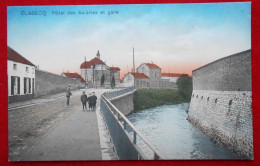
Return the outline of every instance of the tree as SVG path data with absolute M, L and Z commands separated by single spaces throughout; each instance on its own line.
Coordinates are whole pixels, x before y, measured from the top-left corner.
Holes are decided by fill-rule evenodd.
M 115 80 L 114 75 L 112 77 L 111 84 L 112 90 L 115 86 Z
M 177 84 L 176 82 L 178 89 L 179 93 L 188 101 L 190 101 L 192 93 L 192 78 L 188 76 L 183 76 L 179 78 L 178 77 Z
M 104 74 L 102 74 L 101 79 L 101 85 L 100 83 L 101 86 L 104 85 L 105 78 Z

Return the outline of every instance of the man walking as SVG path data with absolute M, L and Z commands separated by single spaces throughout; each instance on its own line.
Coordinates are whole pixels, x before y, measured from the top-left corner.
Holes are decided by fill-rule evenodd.
M 83 91 L 81 96 L 81 100 L 83 107 L 83 112 L 85 107 L 86 111 L 87 109 L 86 104 L 87 102 L 87 98 L 88 100 L 86 93 L 85 95 L 85 91 Z
M 69 105 L 70 96 L 72 95 L 70 88 L 70 86 L 68 86 L 66 93 L 67 101 L 67 105 Z
M 93 99 L 92 97 L 93 103 L 93 111 L 97 110 L 96 109 L 96 106 L 97 98 L 95 94 L 95 92 L 93 92 L 93 97 L 92 95 Z

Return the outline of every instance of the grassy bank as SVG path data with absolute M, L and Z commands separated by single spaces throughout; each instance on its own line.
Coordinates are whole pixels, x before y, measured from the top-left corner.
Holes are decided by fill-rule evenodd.
M 177 104 L 185 102 L 189 102 L 181 93 L 180 94 L 178 90 L 166 89 L 140 89 L 136 91 L 134 95 L 134 108 L 136 111 L 139 110 L 150 108 L 157 106 L 171 104 Z

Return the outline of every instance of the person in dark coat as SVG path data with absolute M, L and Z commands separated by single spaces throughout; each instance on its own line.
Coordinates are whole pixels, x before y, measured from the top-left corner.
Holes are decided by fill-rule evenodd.
M 70 96 L 72 95 L 70 88 L 70 86 L 68 86 L 66 93 L 67 101 L 67 105 L 69 105 Z
M 92 101 L 93 105 L 93 111 L 97 110 L 96 109 L 97 98 L 95 94 L 95 93 L 94 91 L 92 97 L 93 103 Z
M 88 99 L 90 110 L 95 111 L 96 107 L 97 96 L 96 98 L 95 93 L 96 92 L 92 92 L 92 94 Z
M 83 112 L 84 111 L 84 107 L 87 111 L 86 104 L 88 99 L 86 93 L 85 95 L 85 91 L 83 91 L 81 96 L 81 100 L 83 108 Z

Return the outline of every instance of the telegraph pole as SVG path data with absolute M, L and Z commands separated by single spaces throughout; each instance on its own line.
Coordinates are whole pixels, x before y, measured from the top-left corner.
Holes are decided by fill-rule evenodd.
M 134 46 L 133 48 L 133 68 L 134 82 L 134 88 L 135 86 L 135 67 L 134 54 Z

